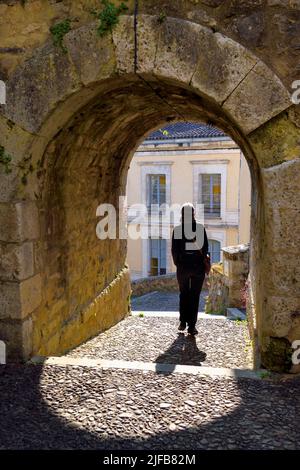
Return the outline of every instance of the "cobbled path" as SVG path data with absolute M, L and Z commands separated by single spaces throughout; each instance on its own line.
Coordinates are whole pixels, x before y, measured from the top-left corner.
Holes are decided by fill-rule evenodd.
M 198 325 L 199 334 L 195 339 L 177 332 L 178 318 L 149 315 L 144 317 L 130 316 L 117 325 L 70 352 L 63 358 L 65 362 L 60 365 L 53 363 L 0 366 L 0 449 L 64 449 L 153 450 L 244 449 L 300 449 L 298 434 L 300 423 L 300 378 L 288 380 L 279 376 L 271 376 L 267 378 L 240 378 L 234 373 L 233 377 L 202 375 L 185 372 L 162 372 L 98 366 L 94 367 L 84 358 L 194 365 L 201 372 L 201 366 L 241 368 L 251 368 L 251 353 L 245 324 L 224 319 L 199 318 Z M 76 365 L 77 358 L 83 362 Z M 75 365 L 68 364 L 72 359 Z
M 129 317 L 124 320 L 109 330 L 101 334 L 69 353 L 69 356 L 105 359 L 116 359 L 132 361 L 158 362 L 162 363 L 234 368 L 252 368 L 250 341 L 246 324 L 223 319 L 199 319 L 197 325 L 199 333 L 195 338 L 185 334 L 177 334 L 178 320 L 174 318 L 144 317 Z
M 199 377 L 186 374 L 167 375 L 150 372 L 103 370 L 81 367 L 33 366 L 9 367 L 5 366 L 0 379 L 0 414 L 1 418 L 0 435 L 0 449 L 136 449 L 171 450 L 222 449 L 299 449 L 299 413 L 300 409 L 299 382 L 288 384 L 258 380 Z

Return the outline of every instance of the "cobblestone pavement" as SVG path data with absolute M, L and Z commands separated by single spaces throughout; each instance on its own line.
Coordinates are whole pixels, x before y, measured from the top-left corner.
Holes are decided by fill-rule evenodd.
M 93 367 L 87 362 L 83 365 L 32 364 L 0 366 L 0 449 L 60 449 L 161 450 L 236 449 L 300 449 L 298 434 L 300 422 L 300 379 L 284 381 L 279 376 L 266 379 L 194 375 L 190 373 L 163 373 L 154 371 Z M 198 323 L 199 334 L 195 339 L 177 332 L 178 319 L 172 317 L 152 316 L 128 317 L 117 325 L 69 353 L 66 357 L 110 359 L 176 364 L 203 365 L 215 367 L 250 367 L 250 349 L 246 347 L 248 339 L 246 325 L 225 319 L 199 318 Z
M 298 436 L 300 421 L 299 417 L 300 405 L 299 382 L 283 383 L 262 380 L 209 378 L 177 374 L 167 375 L 150 372 L 146 373 L 134 371 L 104 370 L 82 367 L 30 366 L 2 366 L 0 385 L 0 415 L 1 419 L 0 434 L 0 449 L 126 449 L 179 450 L 214 449 L 300 449 L 300 442 Z
M 131 306 L 132 310 L 149 311 L 178 311 L 179 305 L 179 294 L 176 292 L 163 292 L 156 291 L 137 297 L 132 297 L 131 302 Z M 205 309 L 206 296 L 209 294 L 205 290 L 201 292 L 199 304 L 199 311 L 204 311 Z
M 177 328 L 179 321 L 175 318 L 149 317 L 128 317 L 117 325 L 70 352 L 68 355 L 74 357 L 83 357 L 105 359 L 118 359 L 132 361 L 157 362 L 162 363 L 234 368 L 252 368 L 251 350 L 248 332 L 245 324 L 224 319 L 198 319 L 197 326 L 199 333 L 195 338 L 185 334 L 178 334 Z

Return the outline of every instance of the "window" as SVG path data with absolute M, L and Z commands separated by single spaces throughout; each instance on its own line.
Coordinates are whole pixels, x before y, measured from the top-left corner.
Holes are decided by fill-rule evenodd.
M 204 205 L 204 215 L 208 217 L 221 217 L 221 174 L 200 174 L 200 203 Z
M 219 241 L 213 240 L 208 240 L 209 244 L 209 251 L 211 259 L 211 263 L 219 263 L 221 260 L 221 244 Z
M 148 207 L 155 204 L 159 206 L 166 203 L 166 174 L 148 174 L 148 186 L 147 203 Z
M 150 276 L 154 276 L 166 274 L 166 239 L 149 239 L 149 248 L 150 248 L 149 252 L 150 256 L 150 273 L 149 271 Z

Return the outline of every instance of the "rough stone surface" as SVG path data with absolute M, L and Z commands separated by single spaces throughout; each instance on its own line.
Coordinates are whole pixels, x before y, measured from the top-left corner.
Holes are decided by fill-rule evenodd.
M 197 47 L 196 43 L 194 47 L 187 47 L 187 45 L 193 44 L 197 37 L 201 46 L 201 37 L 203 34 L 203 29 L 198 25 L 188 22 L 183 22 L 177 19 L 169 18 L 161 24 L 157 44 L 156 56 L 154 68 L 154 73 L 163 77 L 168 76 L 172 79 L 178 80 L 184 83 L 189 84 L 199 59 L 201 49 Z
M 226 285 L 225 278 L 222 265 L 214 264 L 216 265 L 212 265 L 211 271 L 209 275 L 209 288 L 208 297 L 207 301 L 205 305 L 205 312 L 209 314 L 216 314 L 225 315 L 228 304 L 228 286 Z
M 236 246 L 225 247 L 223 250 L 223 263 L 214 265 L 213 264 L 209 278 L 209 291 L 205 311 L 209 313 L 225 314 L 227 307 L 240 308 L 246 308 L 246 302 L 244 292 L 245 286 L 249 271 L 249 245 L 234 245 Z
M 134 16 L 123 16 L 119 19 L 119 23 L 113 31 L 113 42 L 115 46 L 116 53 L 117 69 L 120 73 L 133 73 L 135 68 L 135 61 L 134 38 L 134 31 L 133 27 L 134 21 Z
M 20 357 L 24 358 L 29 357 L 32 353 L 32 346 L 33 330 L 32 319 L 29 317 L 24 320 L 12 322 L 11 320 L 4 320 L 0 319 L 1 340 L 5 342 L 6 346 L 7 357 L 7 361 L 12 362 L 20 361 Z
M 83 84 L 87 85 L 101 79 L 105 79 L 111 75 L 115 69 L 116 65 L 114 61 L 113 46 L 110 34 L 103 38 L 101 38 L 97 32 L 96 24 L 91 24 L 75 30 L 67 34 L 64 39 L 64 44 L 67 49 L 72 61 Z
M 249 137 L 250 141 L 262 167 L 266 168 L 299 158 L 300 152 L 299 132 L 300 126 L 299 120 L 300 112 L 297 106 L 292 106 L 287 113 L 283 113 L 266 124 L 254 132 Z
M 214 34 L 212 33 L 205 37 L 202 44 L 198 43 L 201 51 L 197 68 L 193 76 L 191 84 L 197 90 L 215 99 L 216 102 L 223 103 L 250 71 L 254 67 L 257 62 L 256 58 L 240 45 L 218 33 Z
M 5 115 L 10 119 L 22 127 L 30 132 L 37 132 L 40 128 L 44 120 L 57 104 L 79 89 L 79 79 L 73 64 L 69 60 L 68 55 L 57 49 L 50 43 L 48 43 L 40 49 L 34 57 L 24 63 L 24 70 L 18 68 L 7 85 L 7 103 L 5 107 Z
M 16 282 L 3 282 L 0 287 L 1 291 L 2 301 L 0 315 L 0 319 L 23 319 L 33 312 L 41 303 L 41 278 L 39 274 L 33 277 L 25 280 L 19 284 Z
M 247 134 L 258 128 L 267 121 L 281 112 L 291 105 L 291 97 L 279 79 L 275 79 L 270 71 L 263 63 L 259 62 L 253 68 L 225 102 L 223 106 L 241 125 L 242 129 Z
M 190 375 L 170 375 L 132 371 L 106 370 L 78 367 L 36 366 L 2 367 L 0 386 L 1 399 L 0 408 L 1 415 L 0 444 L 1 449 L 54 449 L 161 450 L 235 449 L 246 450 L 299 450 L 297 435 L 299 424 L 299 382 L 284 383 L 265 380 L 202 378 Z
M 298 191 L 291 184 L 292 180 L 298 181 L 300 176 L 299 159 L 294 161 L 286 162 L 263 171 L 266 201 L 266 232 L 265 237 L 268 249 L 267 255 L 272 261 L 272 269 L 268 270 L 265 265 L 266 280 L 265 302 L 265 313 L 268 320 L 266 330 L 271 337 L 287 338 L 291 341 L 298 339 L 300 331 L 299 317 L 296 313 L 300 311 L 299 284 L 299 265 L 297 256 L 289 256 L 289 263 L 285 263 L 284 258 L 286 253 L 297 253 L 300 242 L 297 226 L 300 212 Z M 291 227 L 293 232 L 289 235 Z M 280 186 L 280 194 L 277 193 Z M 272 223 L 272 231 L 269 224 Z
M 61 296 L 55 301 L 51 310 L 43 306 L 34 314 L 33 319 L 34 330 L 33 353 L 39 355 L 61 354 L 70 349 L 78 345 L 99 332 L 107 329 L 125 317 L 128 313 L 130 286 L 128 270 L 124 269 L 113 281 L 88 304 L 76 309 L 74 312 L 70 312 L 68 302 Z
M 176 273 L 169 274 L 158 276 L 150 276 L 146 278 L 143 278 L 132 281 L 132 295 L 136 296 L 140 296 L 154 291 L 174 291 L 178 292 L 178 284 L 176 276 Z M 206 278 L 203 286 L 203 290 L 207 288 L 207 280 Z
M 179 323 L 177 319 L 172 318 L 148 317 L 130 317 L 107 331 L 67 354 L 72 357 L 84 357 L 104 359 L 118 359 L 132 361 L 137 361 L 192 365 L 233 368 L 251 368 L 252 364 L 251 355 L 251 347 L 246 324 L 228 320 L 212 319 L 198 319 L 197 327 L 199 334 L 194 338 L 188 335 L 178 334 L 177 328 Z
M 37 239 L 40 234 L 38 213 L 36 203 L 28 201 L 30 202 L 21 202 L 14 204 L 8 204 L 0 203 L 0 216 L 2 222 L 0 226 L 0 241 L 7 242 L 20 242 Z
M 33 243 L 29 242 L 19 245 L 15 244 L 11 244 L 8 246 L 0 243 L 0 279 L 5 280 L 23 280 L 30 277 L 34 275 L 34 266 Z

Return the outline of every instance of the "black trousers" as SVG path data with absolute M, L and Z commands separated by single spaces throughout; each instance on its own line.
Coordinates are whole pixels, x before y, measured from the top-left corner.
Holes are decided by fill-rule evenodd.
M 177 279 L 179 287 L 180 293 L 179 311 L 180 313 L 180 322 L 187 323 L 190 328 L 195 327 L 197 321 L 199 304 L 200 295 L 205 276 L 204 268 L 200 270 L 198 268 L 186 266 L 182 265 L 177 267 Z

